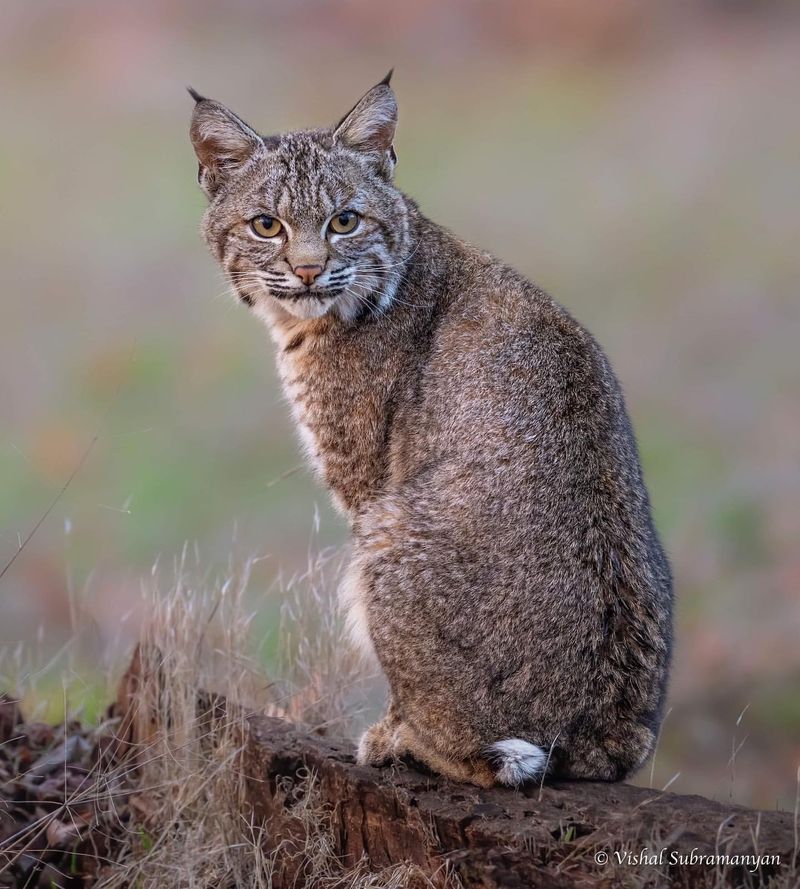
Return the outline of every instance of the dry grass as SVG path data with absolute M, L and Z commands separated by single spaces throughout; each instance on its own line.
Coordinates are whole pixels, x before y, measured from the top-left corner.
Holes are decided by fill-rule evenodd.
M 0 845 L 0 881 L 18 865 L 23 855 L 45 852 L 54 825 L 65 823 L 78 811 L 105 848 L 98 853 L 99 871 L 86 884 L 108 887 L 134 886 L 140 889 L 168 886 L 207 887 L 269 887 L 281 855 L 296 856 L 302 885 L 332 889 L 374 889 L 429 884 L 412 865 L 398 865 L 379 874 L 369 873 L 365 862 L 348 872 L 335 857 L 330 812 L 320 803 L 312 773 L 283 788 L 304 839 L 302 847 L 286 845 L 267 857 L 262 840 L 265 827 L 248 815 L 244 799 L 245 779 L 239 768 L 243 723 L 242 710 L 255 707 L 322 731 L 346 732 L 358 715 L 358 690 L 364 679 L 358 660 L 344 641 L 335 599 L 340 556 L 329 551 L 309 559 L 308 570 L 283 586 L 277 675 L 267 676 L 258 658 L 248 591 L 254 560 L 232 565 L 218 582 L 202 576 L 198 559 L 184 550 L 167 585 L 155 569 L 145 591 L 147 617 L 139 644 L 140 674 L 149 680 L 127 691 L 135 702 L 137 744 L 129 745 L 124 756 L 106 756 L 89 766 L 79 788 L 25 831 Z M 200 689 L 224 696 L 231 704 L 222 715 L 197 706 Z M 119 716 L 100 728 L 119 731 Z M 56 869 L 53 885 L 62 885 Z M 65 884 L 73 877 L 62 873 Z
M 148 616 L 140 643 L 141 675 L 150 679 L 134 691 L 138 705 L 137 792 L 131 801 L 138 814 L 134 828 L 126 832 L 115 865 L 104 877 L 100 885 L 153 887 L 167 885 L 210 886 L 268 886 L 266 862 L 261 859 L 256 827 L 241 818 L 241 780 L 236 767 L 241 741 L 240 726 L 230 719 L 216 720 L 198 716 L 198 691 L 204 687 L 229 696 L 234 703 L 254 697 L 263 681 L 254 661 L 245 654 L 252 648 L 249 636 L 252 618 L 244 607 L 251 563 L 209 587 L 191 575 L 184 552 L 173 583 L 167 591 L 159 590 L 156 577 L 148 593 Z
M 173 584 L 165 591 L 152 588 L 142 643 L 142 675 L 159 678 L 138 690 L 140 727 L 137 736 L 148 739 L 137 753 L 139 788 L 135 797 L 142 817 L 136 831 L 128 832 L 116 863 L 99 885 L 116 886 L 268 887 L 281 855 L 298 856 L 302 885 L 317 887 L 399 887 L 407 885 L 414 868 L 401 865 L 379 875 L 368 873 L 364 864 L 347 873 L 336 858 L 329 814 L 316 794 L 314 774 L 306 774 L 283 790 L 304 838 L 303 847 L 283 846 L 267 858 L 261 840 L 265 827 L 251 818 L 244 803 L 245 777 L 239 770 L 243 717 L 229 716 L 253 705 L 318 730 L 344 731 L 352 724 L 352 691 L 363 681 L 358 664 L 344 640 L 334 595 L 341 558 L 328 552 L 309 559 L 308 570 L 285 585 L 280 625 L 280 651 L 278 675 L 268 677 L 254 656 L 253 613 L 247 611 L 247 597 L 252 561 L 231 569 L 221 583 L 194 582 L 184 553 Z M 221 717 L 198 716 L 197 700 L 200 688 L 223 695 L 230 704 Z
M 337 605 L 337 590 L 345 562 L 342 551 L 331 550 L 309 556 L 306 571 L 286 583 L 281 592 L 282 606 L 278 645 L 278 685 L 273 688 L 273 700 L 267 708 L 268 714 L 283 716 L 314 731 L 341 736 L 353 736 L 363 727 L 366 689 L 378 676 L 373 667 L 365 665 L 347 637 Z

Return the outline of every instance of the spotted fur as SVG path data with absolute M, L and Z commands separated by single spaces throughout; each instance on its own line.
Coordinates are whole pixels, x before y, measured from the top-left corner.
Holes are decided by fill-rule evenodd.
M 620 780 L 640 765 L 652 748 L 661 718 L 671 647 L 672 588 L 669 567 L 653 526 L 634 439 L 618 383 L 599 345 L 561 306 L 516 272 L 432 222 L 393 184 L 396 100 L 387 78 L 367 93 L 336 126 L 264 138 L 221 104 L 196 95 L 191 134 L 208 203 L 202 233 L 243 303 L 266 322 L 276 344 L 279 373 L 309 458 L 351 524 L 353 557 L 341 594 L 355 641 L 383 666 L 392 692 L 387 714 L 360 741 L 359 761 L 377 765 L 406 754 L 459 781 L 517 783 L 549 769 L 562 777 Z M 281 238 L 255 239 L 249 222 L 260 213 L 281 220 Z M 332 235 L 328 220 L 347 209 L 362 219 L 351 235 Z M 305 264 L 324 268 L 310 286 L 292 271 Z

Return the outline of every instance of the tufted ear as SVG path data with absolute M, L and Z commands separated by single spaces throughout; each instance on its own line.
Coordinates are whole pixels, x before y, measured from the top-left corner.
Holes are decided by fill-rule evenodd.
M 189 92 L 196 101 L 190 128 L 190 137 L 199 163 L 198 182 L 210 198 L 223 180 L 242 167 L 255 155 L 265 150 L 264 140 L 249 125 L 219 102 L 205 98 L 189 87 Z
M 392 163 L 396 160 L 393 144 L 397 123 L 398 110 L 395 95 L 390 85 L 392 70 L 380 83 L 370 89 L 337 125 L 334 129 L 334 141 L 360 151 L 376 153 L 390 152 Z

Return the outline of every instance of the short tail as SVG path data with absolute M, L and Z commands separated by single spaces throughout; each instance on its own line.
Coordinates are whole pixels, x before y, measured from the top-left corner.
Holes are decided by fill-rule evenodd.
M 529 780 L 540 778 L 546 770 L 548 759 L 547 753 L 538 746 L 517 738 L 513 738 L 500 741 L 493 744 L 486 750 L 486 757 L 495 769 L 495 780 L 499 783 L 511 786 L 518 786 Z

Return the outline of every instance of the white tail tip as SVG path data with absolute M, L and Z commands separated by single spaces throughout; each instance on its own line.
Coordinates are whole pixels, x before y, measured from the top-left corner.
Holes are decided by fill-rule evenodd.
M 497 742 L 489 747 L 486 752 L 487 757 L 497 768 L 495 778 L 498 783 L 511 786 L 517 786 L 527 781 L 541 776 L 547 765 L 547 754 L 539 747 L 523 740 L 514 738 Z

